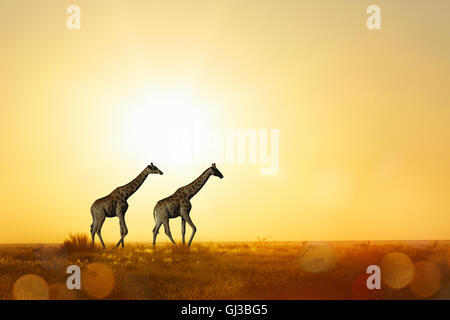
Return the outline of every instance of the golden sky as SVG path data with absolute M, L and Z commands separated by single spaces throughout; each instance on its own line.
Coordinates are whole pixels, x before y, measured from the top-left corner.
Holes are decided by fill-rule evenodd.
M 450 36 L 450 1 L 406 1 L 196 0 L 142 1 L 84 0 L 64 1 L 0 0 L 0 104 L 0 202 L 0 243 L 61 242 L 69 232 L 89 232 L 92 202 L 131 180 L 152 161 L 164 172 L 164 176 L 151 176 L 130 199 L 126 219 L 129 231 L 126 241 L 150 241 L 155 203 L 193 180 L 208 166 L 207 162 L 174 164 L 169 155 L 174 149 L 169 135 L 177 128 L 189 135 L 193 125 L 223 131 L 236 128 L 279 129 L 279 172 L 274 175 L 260 175 L 260 165 L 216 163 L 225 177 L 221 180 L 213 177 L 193 200 L 192 219 L 198 229 L 194 241 L 225 240 L 255 240 L 258 236 L 276 240 L 450 239 Z M 366 9 L 371 3 L 381 6 L 382 30 L 368 30 Z M 76 3 L 81 9 L 81 30 L 68 30 L 66 7 Z M 102 238 L 109 242 L 118 242 L 119 226 L 116 218 L 105 221 Z M 180 222 L 171 219 L 172 235 L 180 241 Z M 168 241 L 161 232 L 158 241 Z

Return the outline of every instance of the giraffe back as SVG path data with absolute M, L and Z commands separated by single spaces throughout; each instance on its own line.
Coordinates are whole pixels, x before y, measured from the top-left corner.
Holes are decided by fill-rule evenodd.
M 170 219 L 171 218 L 175 218 L 179 216 L 181 212 L 181 208 L 191 207 L 189 201 L 184 193 L 180 187 L 175 193 L 170 196 L 160 200 L 155 206 L 154 215 L 158 210 L 166 211 Z

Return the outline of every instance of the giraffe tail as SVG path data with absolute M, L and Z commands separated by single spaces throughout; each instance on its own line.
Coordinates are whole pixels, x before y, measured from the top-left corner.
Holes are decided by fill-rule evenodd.
M 156 206 L 154 209 L 153 216 L 156 223 L 156 221 Z M 152 231 L 154 233 L 156 229 L 156 224 L 155 225 L 155 226 Z

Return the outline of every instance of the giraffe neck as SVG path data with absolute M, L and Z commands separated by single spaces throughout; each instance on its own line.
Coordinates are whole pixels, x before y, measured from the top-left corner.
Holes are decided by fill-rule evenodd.
M 211 175 L 209 169 L 207 169 L 195 180 L 191 183 L 182 188 L 183 192 L 189 200 L 190 199 L 196 195 L 205 184 Z
M 143 183 L 149 174 L 149 172 L 148 168 L 145 168 L 137 177 L 127 184 L 118 188 L 120 190 L 120 194 L 124 196 L 125 200 L 127 199 L 137 191 Z

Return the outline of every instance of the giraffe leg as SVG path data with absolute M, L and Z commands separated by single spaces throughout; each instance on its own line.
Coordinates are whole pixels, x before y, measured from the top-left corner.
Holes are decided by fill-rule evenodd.
M 123 237 L 121 243 L 122 241 L 122 248 L 124 248 L 124 237 L 128 234 L 128 230 L 125 222 L 125 218 L 123 221 L 124 227 L 123 231 L 124 233 Z
M 97 233 L 97 234 L 99 238 L 103 248 L 105 248 L 105 245 L 101 235 L 101 231 L 100 229 Z
M 116 246 L 117 248 L 122 242 L 122 249 L 124 246 L 124 237 L 127 235 L 128 231 L 125 221 L 124 217 L 122 216 L 119 218 L 120 220 L 121 238 L 120 239 Z
M 188 243 L 188 246 L 190 246 L 196 232 L 196 227 L 193 223 L 189 215 L 186 215 L 185 218 L 186 222 L 190 225 L 192 229 L 192 233 L 190 239 Z
M 118 243 L 117 243 L 116 247 L 119 247 L 120 244 L 122 244 L 122 248 L 124 247 L 123 242 L 124 242 L 123 237 L 123 227 L 119 221 L 120 225 L 120 232 L 121 238 L 120 238 Z
M 121 237 L 119 241 L 115 247 L 119 247 L 120 243 L 122 243 L 122 249 L 124 246 L 124 237 L 128 234 L 128 230 L 125 223 L 125 214 L 128 208 L 128 203 L 125 201 L 121 201 L 116 204 L 116 216 L 119 218 L 120 228 Z
M 181 226 L 182 242 L 184 246 L 185 244 L 185 231 L 186 221 L 183 217 L 182 219 Z
M 92 223 L 90 229 L 92 240 L 93 246 L 95 243 L 95 234 L 98 230 L 99 224 L 99 222 L 104 220 L 105 219 L 105 215 L 103 209 L 100 207 L 95 205 L 95 201 L 93 205 L 91 208 L 91 213 L 93 222 Z M 100 227 L 101 229 L 101 224 Z
M 166 235 L 167 235 L 173 244 L 175 244 L 175 242 L 172 237 L 169 224 L 169 220 L 168 219 L 163 222 L 163 223 Z
M 95 240 L 95 223 L 94 221 L 91 225 L 90 231 L 91 231 L 92 242 L 94 246 Z
M 162 224 L 162 222 L 161 221 L 157 221 L 155 226 L 153 230 L 153 246 L 155 246 L 156 240 L 157 235 Z
M 104 249 L 105 247 L 105 245 L 102 238 L 101 233 L 101 229 L 104 222 L 105 218 L 101 219 L 101 220 L 97 222 L 96 226 L 95 231 L 97 234 L 98 238 L 99 238 L 101 243 Z

